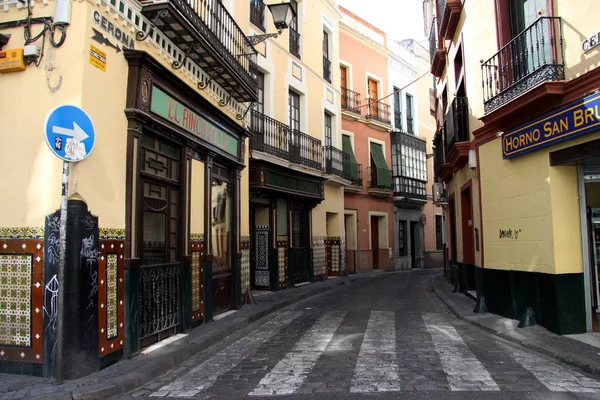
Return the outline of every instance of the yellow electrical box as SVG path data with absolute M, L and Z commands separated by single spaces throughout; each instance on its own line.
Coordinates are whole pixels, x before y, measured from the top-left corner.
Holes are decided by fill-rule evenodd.
M 15 49 L 0 51 L 0 73 L 7 73 L 11 72 L 24 71 L 26 68 L 23 55 L 24 50 L 23 48 Z

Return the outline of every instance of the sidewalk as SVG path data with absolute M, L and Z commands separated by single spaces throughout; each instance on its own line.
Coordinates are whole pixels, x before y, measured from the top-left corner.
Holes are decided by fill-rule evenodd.
M 591 334 L 562 336 L 553 333 L 538 325 L 522 328 L 517 327 L 519 321 L 506 318 L 492 313 L 478 314 L 473 312 L 476 304 L 473 299 L 464 294 L 458 293 L 452 293 L 454 286 L 437 276 L 431 281 L 434 292 L 447 307 L 460 319 L 501 337 L 555 358 L 563 362 L 573 365 L 591 373 L 600 374 L 600 348 L 581 342 L 585 340 L 595 344 L 597 338 Z
M 277 291 L 269 294 L 255 296 L 257 304 L 244 306 L 237 311 L 178 336 L 181 338 L 163 346 L 157 346 L 156 350 L 149 352 L 145 349 L 144 353 L 128 360 L 123 360 L 89 376 L 79 379 L 66 381 L 61 385 L 54 384 L 54 379 L 7 374 L 0 374 L 0 399 L 74 399 L 104 399 L 128 392 L 152 381 L 200 351 L 222 340 L 253 322 L 282 308 L 309 297 L 368 278 L 373 278 L 372 274 L 337 278 L 298 287 L 293 289 Z

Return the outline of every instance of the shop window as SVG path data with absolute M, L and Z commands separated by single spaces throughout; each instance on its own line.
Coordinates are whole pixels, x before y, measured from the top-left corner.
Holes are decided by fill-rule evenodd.
M 399 246 L 399 256 L 407 256 L 408 254 L 408 249 L 407 226 L 407 221 L 401 220 L 399 220 L 398 230 Z
M 227 271 L 231 269 L 232 224 L 232 192 L 231 184 L 213 177 L 212 186 L 212 207 L 213 211 L 212 218 L 212 239 L 213 265 L 213 272 Z

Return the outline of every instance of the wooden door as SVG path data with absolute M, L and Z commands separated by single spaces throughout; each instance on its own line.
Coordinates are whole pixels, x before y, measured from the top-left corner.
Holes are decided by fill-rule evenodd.
M 371 216 L 371 243 L 372 253 L 373 269 L 379 268 L 379 225 L 378 227 L 379 218 L 375 216 Z
M 378 115 L 378 105 L 376 101 L 377 101 L 378 97 L 378 88 L 377 81 L 374 80 L 369 78 L 368 81 L 368 91 L 370 100 L 369 107 L 369 112 L 371 116 L 373 116 L 377 117 Z
M 341 104 L 342 108 L 347 108 L 348 106 L 348 97 L 349 95 L 346 89 L 348 88 L 347 77 L 347 68 L 344 66 L 340 65 L 340 74 L 341 96 Z
M 472 202 L 471 187 L 468 187 L 461 191 L 461 210 L 462 214 L 461 218 L 462 222 L 463 255 L 463 264 L 474 264 L 474 245 L 473 222 L 473 207 Z

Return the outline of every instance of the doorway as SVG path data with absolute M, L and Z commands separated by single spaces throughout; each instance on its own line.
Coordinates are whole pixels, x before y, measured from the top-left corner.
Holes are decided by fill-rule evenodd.
M 411 264 L 411 268 L 416 268 L 416 253 L 417 243 L 416 243 L 418 235 L 418 225 L 419 223 L 415 221 L 411 221 L 410 224 L 410 242 Z
M 379 217 L 375 216 L 371 216 L 371 238 L 372 260 L 372 268 L 375 269 L 379 268 Z
M 469 182 L 467 187 L 464 187 L 461 192 L 461 212 L 463 251 L 463 263 L 472 265 L 474 262 L 473 217 L 473 209 L 471 187 Z
M 589 284 L 589 288 L 587 293 L 589 305 L 588 309 L 591 313 L 591 323 L 588 323 L 588 328 L 595 332 L 600 332 L 600 278 L 598 273 L 600 269 L 600 174 L 600 158 L 586 160 L 582 168 L 583 179 L 580 179 L 580 185 L 583 180 L 583 200 L 585 208 L 585 220 L 582 231 L 587 231 L 587 236 L 582 239 L 587 241 L 587 252 L 588 272 L 585 278 Z

